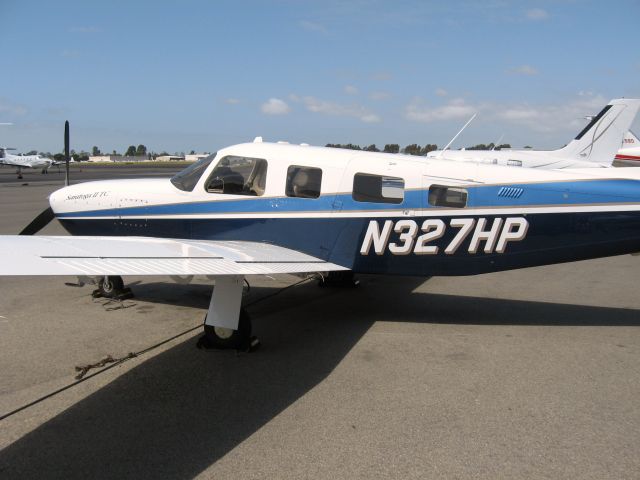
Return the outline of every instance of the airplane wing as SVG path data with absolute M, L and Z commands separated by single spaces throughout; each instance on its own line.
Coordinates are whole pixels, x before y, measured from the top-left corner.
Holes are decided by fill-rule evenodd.
M 73 276 L 138 275 L 252 275 L 335 271 L 349 269 L 291 249 L 259 242 L 191 240 L 181 240 L 141 237 L 27 236 L 0 236 L 0 275 L 68 275 Z

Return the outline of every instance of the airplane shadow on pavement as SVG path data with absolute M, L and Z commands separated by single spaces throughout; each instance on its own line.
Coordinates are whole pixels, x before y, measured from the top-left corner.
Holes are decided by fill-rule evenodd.
M 190 339 L 142 362 L 107 385 L 29 433 L 0 452 L 0 472 L 6 478 L 194 478 L 325 379 L 349 352 L 375 321 L 502 325 L 600 325 L 639 326 L 638 310 L 631 310 L 411 292 L 425 280 L 387 277 L 368 279 L 361 288 L 353 290 L 318 289 L 315 285 L 304 285 L 255 305 L 250 311 L 255 320 L 254 328 L 265 346 L 256 353 L 237 356 L 231 352 L 206 352 L 195 349 L 195 339 Z M 147 299 L 154 295 L 147 289 Z M 267 293 L 269 289 L 260 289 L 259 293 Z

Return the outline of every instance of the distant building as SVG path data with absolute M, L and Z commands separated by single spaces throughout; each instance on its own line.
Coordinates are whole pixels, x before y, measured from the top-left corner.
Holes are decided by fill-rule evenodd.
M 184 159 L 188 162 L 195 162 L 199 160 L 208 156 L 210 155 L 206 153 L 201 153 L 199 154 L 186 154 Z
M 161 156 L 157 156 L 154 161 L 162 162 L 183 161 L 185 160 L 185 157 L 172 155 L 165 155 Z
M 148 156 L 131 156 L 109 155 L 99 155 L 97 156 L 89 156 L 88 162 L 141 162 L 148 161 Z

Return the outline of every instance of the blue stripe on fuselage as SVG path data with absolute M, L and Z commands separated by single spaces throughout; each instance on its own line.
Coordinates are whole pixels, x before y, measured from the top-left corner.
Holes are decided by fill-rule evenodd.
M 56 214 L 58 218 L 127 216 L 196 215 L 200 214 L 241 213 L 273 213 L 338 211 L 349 212 L 372 210 L 392 210 L 432 208 L 426 201 L 427 190 L 407 190 L 403 202 L 398 204 L 359 202 L 355 201 L 350 194 L 327 194 L 315 199 L 284 197 L 244 197 L 239 200 L 213 200 L 209 201 L 97 210 Z M 640 181 L 623 179 L 610 179 L 544 183 L 526 183 L 466 186 L 469 193 L 467 206 L 476 208 L 487 207 L 532 206 L 602 204 L 612 204 L 634 202 L 640 202 Z M 523 189 L 522 195 L 517 198 L 498 196 L 500 189 L 506 186 Z
M 472 233 L 466 237 L 454 254 L 446 254 L 444 250 L 460 229 L 451 226 L 451 216 L 438 217 L 446 224 L 445 234 L 430 243 L 439 247 L 439 253 L 432 255 L 393 255 L 387 245 L 392 242 L 401 242 L 398 232 L 392 231 L 382 255 L 372 252 L 364 256 L 360 250 L 370 222 L 377 222 L 381 227 L 386 221 L 397 222 L 398 218 L 349 218 L 343 217 L 321 218 L 269 218 L 169 219 L 151 218 L 147 220 L 73 219 L 62 219 L 62 225 L 73 235 L 123 235 L 227 241 L 233 240 L 269 243 L 303 252 L 363 273 L 385 273 L 405 275 L 466 275 L 635 252 L 640 251 L 640 212 L 583 212 L 527 214 L 526 218 L 529 225 L 527 234 L 522 240 L 509 243 L 504 253 L 484 253 L 482 243 L 476 254 L 468 252 Z M 484 218 L 488 227 L 497 218 L 518 217 L 518 215 L 467 215 L 474 219 Z M 401 220 L 413 220 L 418 224 L 423 220 L 420 216 Z

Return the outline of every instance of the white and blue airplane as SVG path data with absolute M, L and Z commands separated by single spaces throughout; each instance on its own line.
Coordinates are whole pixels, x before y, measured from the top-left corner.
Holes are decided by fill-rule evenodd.
M 590 121 L 577 135 L 572 141 L 562 148 L 551 151 L 506 149 L 502 150 L 446 150 L 428 152 L 428 157 L 439 158 L 456 161 L 473 162 L 520 167 L 549 169 L 611 167 L 625 135 L 635 118 L 640 107 L 640 99 L 630 99 L 623 98 L 611 100 L 597 115 L 587 117 Z
M 576 169 L 554 170 L 516 168 L 490 164 L 453 162 L 441 159 L 265 142 L 259 136 L 254 142 L 227 147 L 195 163 L 170 179 L 135 179 L 87 182 L 59 189 L 49 196 L 50 206 L 21 233 L 34 234 L 55 217 L 72 236 L 0 236 L 0 275 L 63 275 L 99 277 L 103 287 L 121 286 L 120 275 L 210 275 L 216 280 L 204 327 L 203 344 L 218 348 L 246 346 L 251 334 L 251 322 L 241 306 L 244 277 L 283 273 L 336 272 L 423 276 L 470 275 L 640 252 L 640 169 Z
M 8 153 L 8 150 L 15 150 L 14 148 L 6 147 L 0 147 L 0 165 L 7 165 L 16 167 L 17 171 L 18 179 L 22 179 L 22 169 L 26 168 L 37 169 L 41 169 L 42 173 L 48 173 L 49 168 L 53 165 L 57 165 L 59 163 L 49 158 L 38 155 L 13 155 Z

